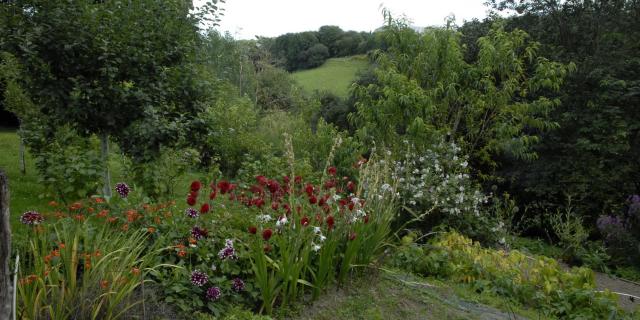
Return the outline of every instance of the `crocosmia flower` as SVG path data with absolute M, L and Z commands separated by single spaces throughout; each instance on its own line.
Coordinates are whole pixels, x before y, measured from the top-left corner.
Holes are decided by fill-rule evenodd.
M 191 283 L 196 286 L 200 287 L 205 285 L 208 281 L 208 277 L 205 273 L 198 270 L 196 270 L 191 273 Z
M 44 221 L 44 217 L 39 213 L 35 211 L 28 211 L 22 214 L 20 219 L 21 223 L 28 225 L 37 225 Z
M 128 195 L 130 191 L 130 187 L 125 183 L 124 182 L 120 182 L 115 185 L 115 189 L 118 194 L 123 198 L 127 198 Z
M 221 295 L 221 291 L 219 287 L 211 287 L 207 289 L 206 294 L 206 298 L 211 301 L 215 301 L 219 299 Z

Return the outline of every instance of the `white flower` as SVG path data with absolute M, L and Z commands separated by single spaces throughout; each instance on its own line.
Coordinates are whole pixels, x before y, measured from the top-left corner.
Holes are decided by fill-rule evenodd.
M 263 223 L 267 223 L 271 221 L 272 219 L 273 218 L 269 215 L 265 214 L 264 215 L 260 215 L 256 216 L 257 221 Z
M 392 187 L 388 184 L 386 183 L 382 185 L 381 188 L 381 189 L 383 192 L 392 190 Z
M 326 240 L 326 236 L 322 235 L 319 236 L 320 242 L 324 242 Z
M 321 246 L 316 244 L 312 244 L 312 247 L 313 251 L 317 252 L 318 251 L 321 249 Z
M 211 270 L 214 271 L 218 270 L 217 269 L 216 265 L 215 264 L 214 262 L 211 266 Z
M 341 196 L 337 194 L 334 194 L 336 195 L 332 195 L 334 196 L 332 197 L 334 201 L 339 201 L 337 200 L 341 199 Z
M 281 227 L 287 224 L 288 221 L 286 217 L 283 217 L 277 221 L 276 224 L 277 227 Z

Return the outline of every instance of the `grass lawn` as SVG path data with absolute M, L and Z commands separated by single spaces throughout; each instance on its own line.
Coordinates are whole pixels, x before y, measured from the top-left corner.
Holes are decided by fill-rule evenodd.
M 356 79 L 356 75 L 358 71 L 366 69 L 368 65 L 367 58 L 362 55 L 348 57 L 328 59 L 322 66 L 313 69 L 296 72 L 292 74 L 293 78 L 299 83 L 304 90 L 311 93 L 316 90 L 323 91 L 327 91 L 343 97 L 347 97 L 351 83 Z

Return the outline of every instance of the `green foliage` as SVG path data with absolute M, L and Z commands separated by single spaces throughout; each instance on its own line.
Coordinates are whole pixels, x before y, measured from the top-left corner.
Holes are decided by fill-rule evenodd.
M 408 266 L 415 272 L 426 275 L 433 275 L 472 285 L 477 291 L 507 296 L 524 305 L 538 308 L 548 316 L 571 319 L 581 319 L 626 318 L 630 317 L 617 307 L 616 296 L 606 290 L 602 292 L 596 291 L 593 271 L 585 268 L 574 268 L 570 271 L 564 271 L 557 261 L 546 257 L 529 257 L 516 250 L 508 252 L 482 248 L 479 244 L 456 233 L 444 233 L 431 240 L 428 246 L 420 247 L 415 244 L 411 244 L 401 247 L 394 259 L 394 263 L 399 266 Z
M 550 98 L 533 96 L 535 92 L 557 90 L 568 72 L 574 68 L 570 65 L 563 65 L 538 57 L 537 50 L 539 44 L 529 41 L 526 33 L 518 30 L 507 32 L 499 25 L 494 26 L 487 36 L 478 40 L 480 58 L 473 63 L 465 63 L 463 50 L 460 45 L 460 35 L 452 29 L 430 29 L 421 34 L 416 33 L 401 21 L 391 20 L 383 35 L 388 48 L 385 52 L 377 51 L 372 57 L 380 67 L 375 72 L 377 83 L 356 88 L 358 114 L 353 119 L 358 127 L 357 135 L 366 141 L 375 140 L 386 145 L 395 145 L 404 138 L 418 145 L 424 136 L 446 135 L 454 141 L 460 141 L 464 150 L 471 156 L 471 161 L 486 169 L 481 172 L 488 175 L 496 165 L 496 156 L 505 153 L 520 159 L 531 160 L 537 157 L 531 148 L 539 139 L 539 133 L 555 128 L 557 124 L 548 120 L 548 114 L 559 102 Z
M 576 213 L 583 217 L 586 225 L 593 226 L 598 215 L 620 212 L 625 198 L 638 192 L 638 160 L 640 156 L 638 127 L 640 122 L 635 106 L 639 105 L 638 78 L 640 71 L 640 62 L 637 55 L 640 39 L 638 12 L 640 5 L 637 1 L 543 1 L 534 0 L 510 1 L 491 1 L 496 9 L 507 9 L 522 13 L 506 20 L 505 28 L 510 29 L 518 28 L 526 31 L 532 38 L 541 43 L 539 54 L 550 60 L 575 63 L 578 69 L 568 77 L 559 93 L 561 104 L 550 115 L 550 120 L 559 124 L 561 128 L 545 133 L 541 144 L 534 148 L 540 159 L 530 164 L 520 164 L 505 160 L 501 173 L 509 182 L 505 187 L 510 188 L 510 192 L 528 204 L 532 202 L 543 202 L 552 207 L 561 207 L 566 196 L 573 196 Z
M 138 230 L 129 234 L 123 233 L 107 224 L 88 221 L 96 218 L 83 208 L 78 208 L 73 212 L 74 216 L 32 227 L 27 251 L 21 256 L 20 281 L 18 288 L 19 303 L 18 316 L 33 319 L 44 317 L 52 319 L 82 318 L 87 319 L 115 319 L 123 317 L 136 303 L 131 300 L 133 292 L 143 283 L 146 275 L 155 268 L 155 258 L 158 253 L 153 246 L 147 247 L 147 239 L 146 232 Z M 103 208 L 92 208 L 90 210 L 99 210 Z M 55 219 L 52 215 L 45 219 Z

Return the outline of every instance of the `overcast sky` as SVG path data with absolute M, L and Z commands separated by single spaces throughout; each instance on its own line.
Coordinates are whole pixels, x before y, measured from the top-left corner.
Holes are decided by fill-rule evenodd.
M 386 7 L 396 16 L 404 15 L 412 21 L 413 25 L 421 27 L 437 25 L 443 25 L 446 17 L 450 14 L 454 14 L 458 23 L 475 18 L 482 18 L 486 16 L 487 9 L 483 4 L 484 0 L 227 0 L 222 6 L 225 10 L 218 30 L 229 31 L 236 39 L 253 39 L 256 35 L 272 37 L 289 32 L 295 32 L 315 30 L 324 25 L 336 25 L 345 30 L 372 31 L 383 25 L 383 20 L 381 8 Z

